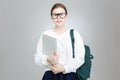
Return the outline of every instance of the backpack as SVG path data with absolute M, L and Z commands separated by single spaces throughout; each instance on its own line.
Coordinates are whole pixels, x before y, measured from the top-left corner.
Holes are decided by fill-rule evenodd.
M 79 67 L 76 71 L 76 74 L 78 78 L 78 80 L 88 80 L 86 79 L 90 78 L 91 66 L 91 62 L 92 64 L 91 59 L 93 59 L 93 57 L 90 53 L 90 49 L 89 46 L 85 45 L 84 44 L 85 50 L 85 61 L 83 65 Z M 74 45 L 75 41 L 74 36 L 74 32 L 73 34 L 74 29 L 71 29 L 70 32 L 71 41 L 73 54 L 73 58 L 75 58 L 75 56 L 74 51 L 75 53 L 74 49 Z

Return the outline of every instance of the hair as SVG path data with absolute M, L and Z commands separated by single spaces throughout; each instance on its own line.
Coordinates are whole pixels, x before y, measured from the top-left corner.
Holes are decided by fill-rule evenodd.
M 60 3 L 57 3 L 53 5 L 51 9 L 51 15 L 52 17 L 52 13 L 55 8 L 59 8 L 59 7 L 64 9 L 67 15 L 67 10 L 64 4 Z

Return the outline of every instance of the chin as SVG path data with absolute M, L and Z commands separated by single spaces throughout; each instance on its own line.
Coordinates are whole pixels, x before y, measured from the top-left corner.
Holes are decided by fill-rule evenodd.
M 56 23 L 57 26 L 63 26 L 63 23 Z
M 56 26 L 63 26 L 63 24 L 56 24 Z

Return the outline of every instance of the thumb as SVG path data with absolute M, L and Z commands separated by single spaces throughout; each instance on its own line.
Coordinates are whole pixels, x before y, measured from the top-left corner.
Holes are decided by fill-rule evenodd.
M 53 54 L 55 56 L 57 56 L 57 54 L 55 50 Z

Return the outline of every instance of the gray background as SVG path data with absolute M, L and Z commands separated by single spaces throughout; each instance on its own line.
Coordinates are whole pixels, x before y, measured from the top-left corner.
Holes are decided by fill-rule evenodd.
M 57 2 L 61 2 L 65 4 L 68 9 L 69 14 L 68 19 L 66 25 L 70 28 L 74 28 L 78 30 L 83 38 L 85 43 L 89 45 L 91 48 L 91 52 L 94 56 L 95 57 L 93 61 L 91 76 L 90 80 L 119 80 L 120 72 L 120 64 L 119 60 L 120 55 L 119 51 L 120 49 L 119 45 L 120 37 L 120 1 L 118 0 L 0 0 L 0 80 L 41 80 L 41 76 L 43 75 L 43 69 L 35 64 L 34 61 L 34 56 L 33 56 L 36 50 L 36 45 L 42 31 L 49 29 L 53 27 L 53 24 L 50 17 L 50 10 L 53 4 Z

